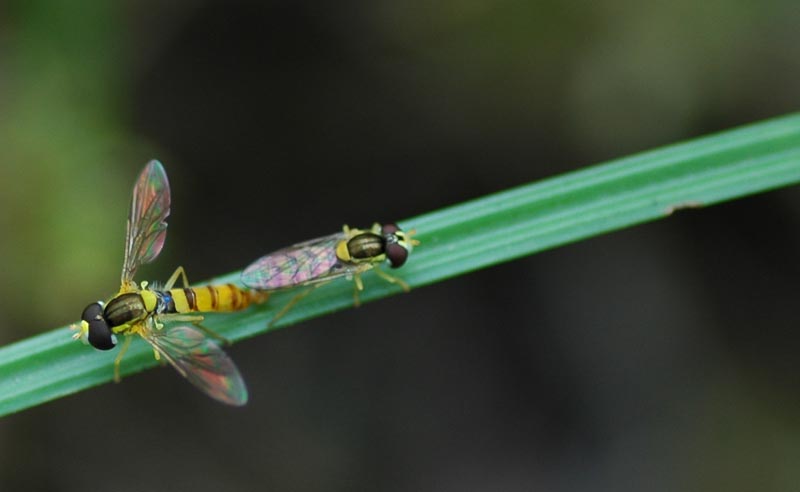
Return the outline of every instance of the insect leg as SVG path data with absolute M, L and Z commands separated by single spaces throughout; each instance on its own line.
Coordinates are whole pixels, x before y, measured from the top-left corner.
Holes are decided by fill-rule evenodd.
M 232 342 L 222 335 L 207 327 L 206 327 L 200 323 L 204 320 L 204 316 L 196 314 L 168 313 L 170 314 L 162 314 L 158 316 L 157 326 L 160 328 L 163 327 L 163 322 L 173 323 L 176 322 L 187 322 L 191 323 L 210 337 L 225 345 L 231 345 Z
M 391 275 L 387 273 L 382 270 L 376 265 L 374 269 L 376 274 L 386 281 L 390 283 L 399 285 L 405 292 L 409 292 L 410 288 L 408 284 L 399 278 Z
M 163 322 L 167 322 L 171 323 L 176 322 L 189 322 L 195 324 L 200 322 L 204 320 L 204 316 L 197 314 L 171 313 L 165 313 L 157 315 L 158 324 L 157 328 L 163 328 Z
M 189 284 L 187 276 L 183 267 L 179 266 L 171 276 L 166 283 L 163 290 L 168 290 L 172 288 L 175 284 L 179 276 L 182 277 L 183 283 L 183 288 L 189 287 Z
M 359 308 L 360 304 L 359 292 L 363 290 L 363 284 L 360 275 L 361 274 L 357 272 L 353 274 L 354 292 L 353 291 L 354 302 L 354 306 Z
M 232 345 L 232 343 L 229 339 L 209 328 L 197 322 L 192 324 L 202 331 L 210 337 L 215 339 L 222 344 L 228 346 Z
M 294 305 L 305 297 L 318 287 L 327 283 L 328 282 L 323 282 L 315 285 L 307 289 L 293 297 L 270 321 L 267 328 L 270 328 L 287 313 Z
M 114 361 L 114 379 L 115 383 L 119 383 L 121 381 L 120 372 L 120 366 L 122 359 L 130 346 L 131 340 L 131 336 L 125 336 L 125 340 L 121 348 L 119 353 Z

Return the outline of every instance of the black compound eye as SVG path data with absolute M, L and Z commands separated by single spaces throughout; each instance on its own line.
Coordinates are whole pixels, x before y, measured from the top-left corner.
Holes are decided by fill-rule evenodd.
M 385 251 L 386 251 L 386 256 L 389 261 L 392 268 L 398 268 L 402 266 L 406 261 L 408 256 L 408 250 L 404 247 L 397 243 L 387 243 Z
M 108 325 L 104 317 L 103 306 L 99 303 L 93 303 L 86 307 L 83 312 L 81 317 L 83 322 L 88 323 L 88 342 L 95 348 L 101 350 L 108 350 L 114 348 L 117 342 L 116 337 Z
M 392 268 L 398 268 L 405 263 L 409 254 L 408 248 L 399 241 L 405 237 L 401 229 L 395 223 L 388 223 L 383 225 L 381 231 L 385 241 L 386 241 L 385 250 L 386 257 L 389 261 Z

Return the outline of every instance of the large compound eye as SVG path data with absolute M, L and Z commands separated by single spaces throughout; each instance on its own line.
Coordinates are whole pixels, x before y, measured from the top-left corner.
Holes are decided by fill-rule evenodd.
M 109 327 L 104 317 L 103 307 L 101 303 L 97 302 L 91 304 L 85 308 L 82 314 L 82 321 L 88 324 L 88 342 L 95 348 L 101 350 L 108 350 L 116 347 L 117 339 Z
M 381 231 L 386 243 L 385 248 L 386 258 L 389 260 L 391 268 L 398 268 L 403 265 L 406 261 L 409 253 L 407 244 L 403 241 L 405 235 L 401 229 L 394 223 L 388 223 L 383 225 Z
M 391 268 L 398 268 L 403 265 L 406 261 L 408 256 L 408 250 L 403 246 L 396 242 L 387 243 L 385 248 L 386 256 L 390 263 Z

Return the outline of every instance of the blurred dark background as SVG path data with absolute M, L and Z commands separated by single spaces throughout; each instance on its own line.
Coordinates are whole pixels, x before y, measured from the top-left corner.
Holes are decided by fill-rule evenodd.
M 7 0 L 0 4 L 0 321 L 0 343 L 4 344 L 73 322 L 87 303 L 117 292 L 129 191 L 142 165 L 153 156 L 165 162 L 174 195 L 169 237 L 163 255 L 139 277 L 163 280 L 181 263 L 195 282 L 240 268 L 265 252 L 350 225 L 402 219 L 485 194 L 647 149 L 797 110 L 800 99 L 800 8 L 795 0 L 644 3 L 627 0 L 591 2 L 445 0 L 440 2 L 180 1 L 98 2 Z M 251 402 L 243 409 L 229 409 L 203 396 L 169 369 L 154 370 L 0 419 L 0 491 L 98 490 L 483 491 L 793 490 L 800 481 L 800 326 L 798 319 L 800 228 L 800 194 L 795 186 L 575 244 L 248 340 L 229 349 L 250 386 Z

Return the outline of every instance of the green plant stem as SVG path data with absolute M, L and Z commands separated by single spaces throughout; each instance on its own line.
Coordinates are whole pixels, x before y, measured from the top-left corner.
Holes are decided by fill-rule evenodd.
M 800 182 L 800 113 L 759 123 L 624 158 L 488 196 L 403 221 L 401 226 L 417 229 L 422 245 L 412 254 L 407 265 L 396 273 L 414 288 L 564 244 L 655 219 L 669 217 L 676 209 L 701 207 Z M 0 416 L 113 380 L 113 352 L 99 352 L 71 340 L 69 328 L 61 328 L 0 348 Z M 275 294 L 269 303 L 242 312 L 223 315 L 209 315 L 205 324 L 232 340 L 239 340 L 267 331 L 268 320 L 295 294 L 287 292 Z M 287 314 L 275 327 L 285 326 L 353 305 L 352 283 L 340 280 L 321 287 Z M 157 365 L 146 343 L 133 343 L 122 365 L 124 376 Z M 399 288 L 367 274 L 361 300 L 365 302 L 400 292 Z M 212 283 L 237 281 L 237 272 L 208 282 Z

